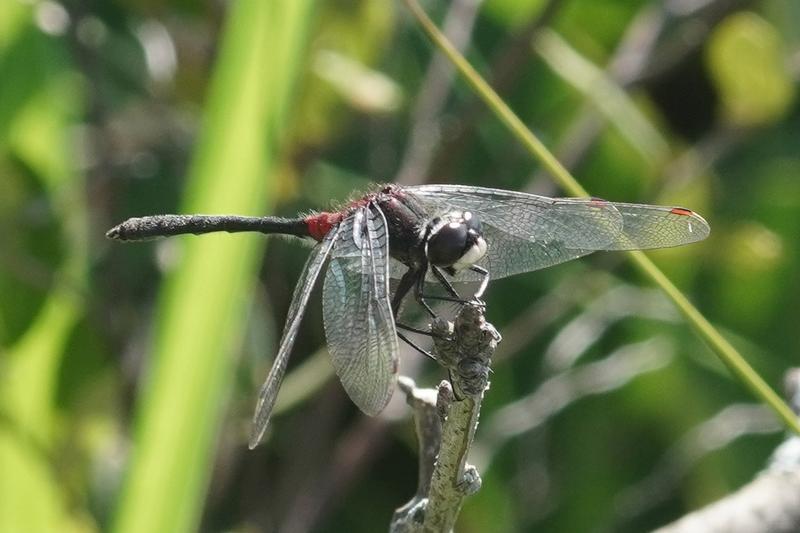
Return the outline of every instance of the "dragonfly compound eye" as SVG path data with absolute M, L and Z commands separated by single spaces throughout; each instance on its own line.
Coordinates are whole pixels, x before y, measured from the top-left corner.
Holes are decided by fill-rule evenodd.
M 479 221 L 472 213 L 457 211 L 435 220 L 430 232 L 426 246 L 426 255 L 431 264 L 457 271 L 470 267 L 482 258 L 486 252 L 486 244 L 481 234 Z

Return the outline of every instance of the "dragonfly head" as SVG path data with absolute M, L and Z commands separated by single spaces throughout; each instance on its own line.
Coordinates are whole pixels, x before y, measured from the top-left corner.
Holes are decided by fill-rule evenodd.
M 431 264 L 445 269 L 452 273 L 458 272 L 473 265 L 483 258 L 487 249 L 487 245 L 482 235 L 480 222 L 474 214 L 468 211 L 452 211 L 431 221 L 425 248 L 426 257 Z

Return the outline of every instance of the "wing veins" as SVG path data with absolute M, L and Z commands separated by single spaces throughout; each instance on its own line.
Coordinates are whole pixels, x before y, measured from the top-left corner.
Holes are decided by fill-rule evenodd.
M 304 267 L 295 289 L 277 354 L 265 381 L 260 390 L 254 415 L 249 443 L 250 450 L 258 445 L 267 427 L 287 365 L 311 291 L 322 269 L 341 230 L 341 224 L 329 231 L 324 240 L 313 249 Z
M 342 236 L 337 243 L 325 284 L 324 308 L 326 332 L 335 369 L 343 385 L 352 399 L 363 412 L 374 415 L 383 408 L 391 395 L 395 378 L 397 343 L 394 321 L 389 302 L 388 271 L 389 252 L 386 220 L 381 210 L 371 203 L 360 208 L 353 225 L 364 224 L 352 232 L 353 240 Z

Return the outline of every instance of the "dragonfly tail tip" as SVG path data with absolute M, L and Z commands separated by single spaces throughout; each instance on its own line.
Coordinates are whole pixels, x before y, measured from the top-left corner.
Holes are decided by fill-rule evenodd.
M 122 240 L 122 236 L 121 225 L 118 225 L 108 230 L 105 234 L 106 238 L 114 240 Z

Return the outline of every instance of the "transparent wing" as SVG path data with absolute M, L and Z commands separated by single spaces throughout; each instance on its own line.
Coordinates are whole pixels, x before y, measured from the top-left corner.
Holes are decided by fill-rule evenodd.
M 623 223 L 622 216 L 613 205 L 607 202 L 576 199 L 556 199 L 512 191 L 457 185 L 425 185 L 405 188 L 432 211 L 461 210 L 471 211 L 479 217 L 488 247 L 487 254 L 477 265 L 488 269 L 493 279 L 552 266 L 610 246 L 622 232 Z M 468 281 L 477 276 L 466 270 L 458 277 L 458 281 Z
M 470 186 L 448 185 L 423 185 L 404 188 L 427 204 L 439 210 L 450 209 L 471 211 L 479 216 L 481 223 L 493 226 L 499 230 L 519 235 L 526 240 L 536 239 L 544 242 L 559 241 L 569 248 L 593 250 L 602 249 L 617 237 L 623 226 L 622 217 L 613 204 L 600 200 L 564 198 L 553 198 L 518 192 Z
M 258 445 L 266 429 L 286 368 L 306 306 L 316 280 L 342 228 L 338 227 L 332 229 L 321 243 L 315 246 L 306 263 L 296 286 L 288 312 L 286 321 L 278 352 L 273 362 L 272 368 L 260 390 L 252 425 L 249 446 L 251 450 Z
M 326 336 L 334 368 L 350 398 L 366 414 L 375 415 L 383 409 L 391 397 L 397 375 L 397 338 L 389 295 L 389 253 L 386 221 L 382 212 L 372 204 L 358 209 L 341 223 L 342 230 L 335 244 L 323 289 L 323 311 Z
M 596 199 L 550 198 L 525 193 L 478 187 L 451 185 L 425 185 L 404 188 L 431 209 L 437 211 L 454 209 L 472 211 L 480 219 L 488 246 L 487 255 L 477 264 L 489 269 L 493 279 L 552 266 L 600 250 L 620 250 L 661 248 L 681 245 L 704 239 L 709 233 L 708 224 L 697 214 L 685 209 L 635 204 L 613 203 Z M 460 280 L 469 280 L 475 275 L 466 271 L 460 276 Z
M 602 249 L 607 250 L 628 250 L 665 248 L 683 245 L 703 240 L 710 234 L 710 228 L 707 222 L 698 214 L 685 208 L 623 203 L 612 203 L 623 216 L 623 230 L 610 246 Z
M 595 251 L 588 249 L 569 249 L 561 241 L 527 240 L 482 221 L 483 235 L 487 243 L 487 253 L 476 265 L 489 270 L 491 280 L 548 267 L 587 255 Z M 462 270 L 451 280 L 457 283 L 476 283 L 482 280 L 482 275 L 469 270 Z M 400 279 L 408 268 L 398 261 L 392 260 L 390 276 L 394 279 Z M 425 283 L 435 286 L 441 284 L 430 271 L 426 275 Z

